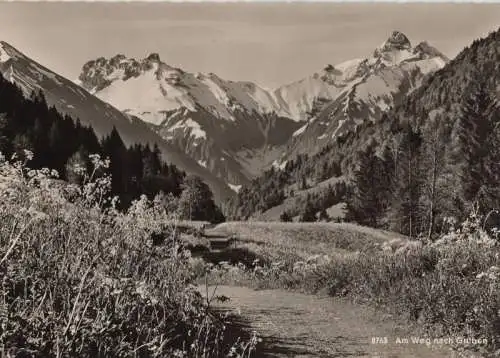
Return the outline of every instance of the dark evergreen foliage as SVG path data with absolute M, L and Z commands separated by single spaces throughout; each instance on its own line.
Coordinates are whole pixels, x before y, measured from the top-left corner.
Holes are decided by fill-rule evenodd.
M 305 155 L 299 155 L 293 160 L 287 162 L 283 169 L 272 168 L 264 172 L 263 175 L 253 180 L 249 186 L 244 186 L 239 192 L 237 196 L 228 205 L 228 215 L 234 219 L 247 219 L 256 213 L 263 212 L 275 206 L 282 204 L 286 198 L 294 197 L 300 191 L 305 190 L 318 183 L 332 177 L 337 177 L 341 175 L 341 167 L 340 169 L 341 156 L 334 154 L 332 156 L 330 145 L 312 157 Z M 319 211 L 323 206 L 315 204 Z M 297 211 L 302 204 L 298 203 Z M 297 200 L 301 200 L 300 196 L 297 196 Z M 332 202 L 330 206 L 339 202 Z M 327 198 L 331 194 L 326 194 Z M 333 200 L 325 200 L 330 202 Z
M 35 169 L 45 167 L 57 170 L 61 178 L 77 184 L 82 179 L 75 170 L 77 165 L 90 170 L 89 154 L 97 154 L 110 159 L 110 173 L 112 177 L 112 195 L 118 195 L 120 208 L 126 208 L 143 193 L 152 199 L 159 193 L 171 194 L 175 197 L 180 197 L 186 185 L 185 174 L 174 166 L 163 162 L 158 147 L 152 148 L 139 144 L 127 148 L 115 127 L 101 142 L 90 127 L 82 126 L 79 120 L 61 114 L 53 107 L 49 107 L 42 92 L 33 92 L 29 98 L 25 98 L 21 90 L 0 76 L 0 151 L 9 159 L 14 153 L 21 157 L 25 149 L 33 151 L 34 157 L 28 165 Z M 204 183 L 199 183 L 203 187 L 204 203 L 204 213 L 194 213 L 191 218 L 197 220 L 213 220 L 219 222 L 224 219 L 218 207 L 214 204 L 210 190 Z

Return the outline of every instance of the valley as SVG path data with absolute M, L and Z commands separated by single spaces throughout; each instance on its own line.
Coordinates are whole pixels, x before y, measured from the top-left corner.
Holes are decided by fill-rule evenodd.
M 288 4 L 275 12 L 277 4 L 57 3 L 0 4 L 0 238 L 0 357 L 176 357 L 181 358 L 246 357 L 500 357 L 500 51 L 499 6 L 394 4 Z

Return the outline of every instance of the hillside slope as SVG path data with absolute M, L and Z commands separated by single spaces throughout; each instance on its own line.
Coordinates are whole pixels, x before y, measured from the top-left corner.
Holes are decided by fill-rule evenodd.
M 109 134 L 114 126 L 127 145 L 138 143 L 153 145 L 157 144 L 163 156 L 164 160 L 177 166 L 186 172 L 200 176 L 208 183 L 218 200 L 224 200 L 234 194 L 227 185 L 180 150 L 163 139 L 144 122 L 132 116 L 126 115 L 109 104 L 104 102 L 79 86 L 34 61 L 7 43 L 0 41 L 0 73 L 8 80 L 23 89 L 26 96 L 30 96 L 32 92 L 42 90 L 48 103 L 57 108 L 60 112 L 80 119 L 83 124 L 90 125 L 99 137 Z

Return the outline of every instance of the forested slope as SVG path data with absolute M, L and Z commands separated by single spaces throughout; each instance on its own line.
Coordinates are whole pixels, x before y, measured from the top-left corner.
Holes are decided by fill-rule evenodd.
M 238 198 L 231 205 L 231 214 L 245 218 L 281 203 L 290 193 L 290 187 L 307 185 L 313 186 L 329 177 L 344 176 L 348 185 L 345 195 L 337 199 L 348 202 L 349 219 L 372 226 L 389 228 L 413 236 L 420 234 L 429 235 L 443 227 L 449 218 L 461 219 L 477 204 L 478 210 L 485 212 L 498 207 L 500 195 L 497 188 L 500 180 L 499 150 L 500 138 L 499 118 L 500 78 L 500 31 L 495 31 L 485 38 L 474 42 L 441 70 L 432 75 L 397 107 L 389 110 L 375 123 L 363 123 L 347 134 L 338 138 L 313 157 L 300 156 L 286 164 L 281 170 L 273 169 L 240 191 Z M 312 206 L 316 203 L 311 197 Z M 324 209 L 316 206 L 317 211 Z

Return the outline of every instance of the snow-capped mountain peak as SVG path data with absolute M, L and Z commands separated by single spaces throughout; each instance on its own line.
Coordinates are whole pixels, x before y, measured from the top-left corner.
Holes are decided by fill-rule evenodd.
M 393 31 L 388 38 L 366 58 L 354 59 L 335 65 L 329 65 L 320 72 L 301 80 L 279 88 L 276 92 L 276 97 L 282 99 L 283 106 L 296 117 L 308 121 L 305 125 L 295 132 L 281 161 L 292 158 L 295 154 L 304 152 L 311 153 L 325 145 L 334 138 L 342 135 L 351 130 L 364 121 L 376 121 L 381 118 L 383 113 L 398 103 L 415 88 L 419 86 L 425 76 L 443 67 L 449 61 L 444 55 L 426 42 L 421 42 L 414 48 L 406 35 L 398 31 Z
M 154 53 L 141 60 L 126 57 L 120 54 L 108 59 L 102 57 L 88 62 L 84 65 L 79 79 L 82 86 L 102 99 L 122 110 L 132 113 L 146 121 L 155 124 L 160 124 L 168 118 L 167 114 L 182 108 L 186 108 L 193 112 L 201 108 L 217 118 L 232 121 L 236 121 L 239 112 L 250 114 L 256 113 L 263 114 L 278 112 L 278 107 L 272 95 L 254 83 L 227 81 L 215 74 L 189 73 L 169 65 L 162 61 L 158 54 Z
M 399 31 L 395 30 L 396 31 L 393 31 L 389 37 L 379 48 L 380 51 L 407 50 L 411 49 L 411 43 L 406 35 Z
M 307 120 L 313 117 L 322 108 L 324 104 L 337 98 L 343 91 L 364 80 L 366 76 L 372 76 L 385 68 L 398 67 L 411 67 L 410 63 L 414 64 L 425 74 L 443 66 L 448 60 L 443 54 L 426 42 L 422 42 L 414 48 L 406 35 L 399 31 L 393 31 L 387 40 L 377 47 L 371 55 L 365 58 L 359 58 L 346 61 L 336 65 L 328 65 L 321 71 L 303 79 L 278 88 L 274 93 L 280 106 L 280 113 L 289 113 L 295 120 Z

